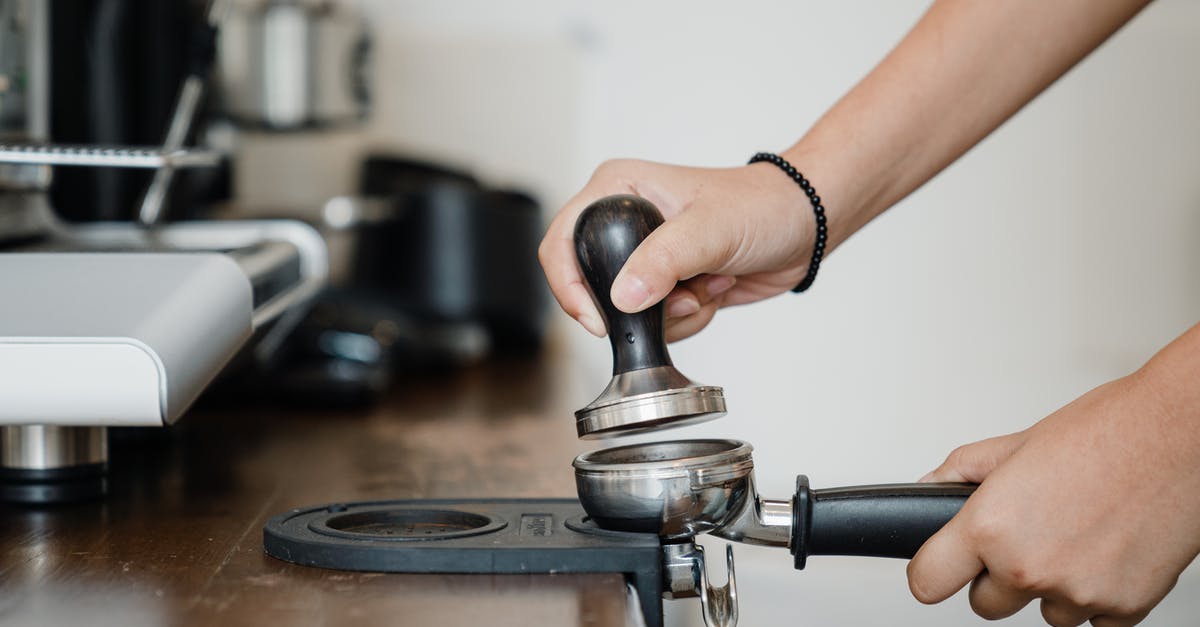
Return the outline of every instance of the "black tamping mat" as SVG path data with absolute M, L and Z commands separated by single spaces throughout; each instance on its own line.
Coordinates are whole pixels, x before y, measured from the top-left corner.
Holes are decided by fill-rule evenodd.
M 482 499 L 478 500 L 404 500 L 330 504 L 294 510 L 271 518 L 264 527 L 264 548 L 269 556 L 301 565 L 340 570 L 398 573 L 530 574 L 539 573 L 622 573 L 636 591 L 647 627 L 662 627 L 662 550 L 656 534 L 616 532 L 601 529 L 588 520 L 578 501 L 571 499 Z

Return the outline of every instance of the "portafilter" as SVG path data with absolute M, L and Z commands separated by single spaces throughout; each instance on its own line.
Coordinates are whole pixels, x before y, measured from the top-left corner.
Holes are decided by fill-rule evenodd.
M 614 307 L 610 295 L 613 281 L 633 251 L 652 231 L 665 221 L 653 203 L 634 195 L 614 195 L 595 201 L 582 212 L 576 222 L 574 240 L 580 269 L 607 327 L 613 355 L 613 376 L 608 386 L 593 402 L 575 413 L 578 436 L 584 439 L 629 434 L 694 423 L 722 416 L 726 410 L 723 388 L 694 383 L 675 368 L 664 341 L 664 306 L 661 302 L 635 314 L 628 314 Z
M 803 569 L 809 555 L 836 555 L 911 558 L 921 545 L 957 513 L 976 486 L 956 483 L 890 484 L 812 490 L 805 475 L 797 476 L 795 495 L 786 501 L 759 497 L 754 485 L 752 447 L 743 441 L 707 439 L 642 443 L 595 451 L 578 456 L 573 463 L 580 502 L 592 521 L 602 529 L 657 533 L 664 542 L 664 589 L 669 597 L 701 596 L 706 622 L 713 627 L 729 627 L 736 624 L 737 610 L 732 547 L 726 547 L 730 582 L 719 589 L 708 585 L 702 550 L 693 544 L 694 535 L 707 533 L 731 541 L 788 548 L 794 557 L 794 568 Z

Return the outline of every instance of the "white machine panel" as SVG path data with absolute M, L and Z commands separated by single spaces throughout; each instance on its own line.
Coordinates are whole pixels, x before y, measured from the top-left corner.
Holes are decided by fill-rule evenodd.
M 159 426 L 176 420 L 252 334 L 252 285 L 234 261 L 219 253 L 0 253 L 0 424 L 117 425 Z

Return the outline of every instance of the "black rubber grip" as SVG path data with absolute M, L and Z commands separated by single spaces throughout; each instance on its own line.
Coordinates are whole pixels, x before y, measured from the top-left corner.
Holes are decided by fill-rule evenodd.
M 920 547 L 955 515 L 975 489 L 976 485 L 959 483 L 892 484 L 812 490 L 803 475 L 798 478 L 793 510 L 792 551 L 797 569 L 803 569 L 808 555 L 831 555 L 912 558 Z
M 582 212 L 576 223 L 574 234 L 576 252 L 582 273 L 606 324 L 613 353 L 613 374 L 672 364 L 664 338 L 664 305 L 660 302 L 636 314 L 628 314 L 617 309 L 611 301 L 610 293 L 613 280 L 637 246 L 656 228 L 664 222 L 662 215 L 654 205 L 645 199 L 631 195 L 614 195 L 595 201 Z

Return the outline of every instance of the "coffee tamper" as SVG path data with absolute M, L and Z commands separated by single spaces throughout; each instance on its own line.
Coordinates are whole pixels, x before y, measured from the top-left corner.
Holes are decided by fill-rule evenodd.
M 661 302 L 636 314 L 623 313 L 613 305 L 610 295 L 613 280 L 635 248 L 665 220 L 653 203 L 634 195 L 616 195 L 600 199 L 588 206 L 578 218 L 574 233 L 576 252 L 582 273 L 607 327 L 613 355 L 613 377 L 605 390 L 591 403 L 575 413 L 579 438 L 589 439 L 614 435 L 624 435 L 696 423 L 721 416 L 727 411 L 722 388 L 697 384 L 674 368 L 664 340 L 664 306 Z

